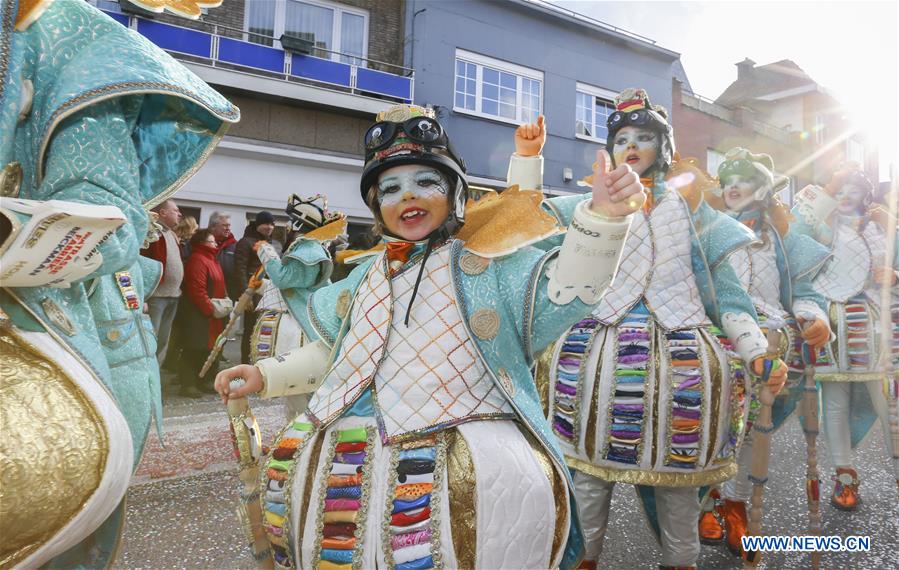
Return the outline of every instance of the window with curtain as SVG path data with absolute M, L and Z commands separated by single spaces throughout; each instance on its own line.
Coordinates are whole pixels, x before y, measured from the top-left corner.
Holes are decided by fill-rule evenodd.
M 276 44 L 282 33 L 310 40 L 315 46 L 314 56 L 364 66 L 364 59 L 367 55 L 368 11 L 322 0 L 246 0 L 246 30 L 272 37 L 276 41 L 249 34 L 248 41 L 270 45 Z
M 274 36 L 275 22 L 276 3 L 269 0 L 248 0 L 245 6 L 247 23 L 246 28 L 248 32 L 247 37 L 248 41 L 270 46 L 273 44 L 272 36 Z
M 535 122 L 542 109 L 542 94 L 543 72 L 456 49 L 455 72 L 454 110 L 502 120 L 516 124 L 524 122 Z
M 607 126 L 608 116 L 614 112 L 613 100 L 616 93 L 611 91 L 589 85 L 578 83 L 576 94 L 576 136 L 592 139 L 605 143 L 608 135 Z

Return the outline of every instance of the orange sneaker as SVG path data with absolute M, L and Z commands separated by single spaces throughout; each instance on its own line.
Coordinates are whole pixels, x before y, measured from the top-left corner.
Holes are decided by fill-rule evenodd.
M 725 499 L 723 507 L 724 513 L 724 520 L 727 546 L 729 551 L 735 556 L 743 557 L 744 553 L 742 547 L 742 537 L 747 534 L 748 522 L 748 517 L 746 509 L 746 503 L 740 501 L 736 501 Z
M 845 511 L 854 511 L 862 501 L 858 492 L 859 482 L 856 471 L 851 468 L 837 468 L 835 479 L 835 486 L 833 494 L 831 498 L 831 505 L 840 510 Z

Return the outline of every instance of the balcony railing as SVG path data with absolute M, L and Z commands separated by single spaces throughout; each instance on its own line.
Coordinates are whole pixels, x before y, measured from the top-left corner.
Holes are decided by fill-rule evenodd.
M 357 63 L 348 63 L 304 54 L 221 35 L 220 29 L 229 30 L 245 37 L 251 36 L 276 45 L 277 38 L 216 25 L 211 32 L 179 26 L 133 15 L 104 11 L 108 15 L 123 25 L 136 31 L 166 51 L 198 59 L 213 67 L 226 68 L 234 67 L 259 72 L 287 81 L 302 80 L 344 89 L 351 93 L 363 96 L 374 95 L 411 103 L 414 93 L 414 71 L 408 68 L 315 47 L 315 53 L 328 52 Z M 396 69 L 396 73 L 371 69 L 374 66 Z

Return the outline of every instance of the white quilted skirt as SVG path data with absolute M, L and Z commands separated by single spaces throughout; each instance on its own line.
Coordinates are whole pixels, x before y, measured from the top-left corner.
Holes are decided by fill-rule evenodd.
M 261 486 L 265 526 L 279 567 L 338 569 L 363 568 L 396 568 L 402 570 L 434 568 L 550 568 L 559 564 L 569 524 L 568 495 L 565 480 L 555 471 L 547 453 L 513 420 L 472 421 L 422 438 L 386 446 L 382 444 L 374 417 L 345 416 L 319 432 L 301 414 L 280 434 L 269 455 Z

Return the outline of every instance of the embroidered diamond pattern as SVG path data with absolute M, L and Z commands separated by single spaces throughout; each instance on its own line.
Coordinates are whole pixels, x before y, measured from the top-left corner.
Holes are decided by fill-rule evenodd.
M 668 330 L 679 328 L 700 326 L 708 322 L 693 272 L 691 256 L 690 221 L 686 208 L 669 190 L 651 213 L 650 218 L 655 254 L 653 275 L 645 294 L 648 306 L 659 323 Z
M 864 290 L 867 279 L 871 272 L 872 256 L 864 238 L 848 225 L 838 225 L 835 234 L 832 258 L 814 281 L 814 288 L 831 301 L 844 302 Z M 868 223 L 868 226 L 877 225 Z
M 617 323 L 644 294 L 649 274 L 653 264 L 653 249 L 652 238 L 646 215 L 641 211 L 636 214 L 625 242 L 619 267 L 608 290 L 594 314 L 598 320 L 607 325 Z
M 390 321 L 390 287 L 383 270 L 383 261 L 380 257 L 373 264 L 359 290 L 353 307 L 349 329 L 342 341 L 340 355 L 333 365 L 321 387 L 314 394 L 309 405 L 310 411 L 318 418 L 326 422 L 339 412 L 365 388 L 376 369 L 383 353 L 386 332 Z
M 474 414 L 512 414 L 513 410 L 490 378 L 473 345 L 452 295 L 452 283 L 449 265 L 450 247 L 445 247 L 433 253 L 429 259 L 413 304 L 408 327 L 403 323 L 419 268 L 413 267 L 395 277 L 391 283 L 394 293 L 394 314 L 384 359 L 375 376 L 379 412 L 383 419 L 386 435 L 390 437 L 444 423 L 455 422 Z
M 755 305 L 766 315 L 782 318 L 786 316 L 780 301 L 780 273 L 777 266 L 775 246 L 775 237 L 772 230 L 766 229 L 766 238 L 761 246 L 751 246 L 740 251 L 744 251 L 750 259 L 749 263 L 751 270 L 751 279 L 747 290 Z

